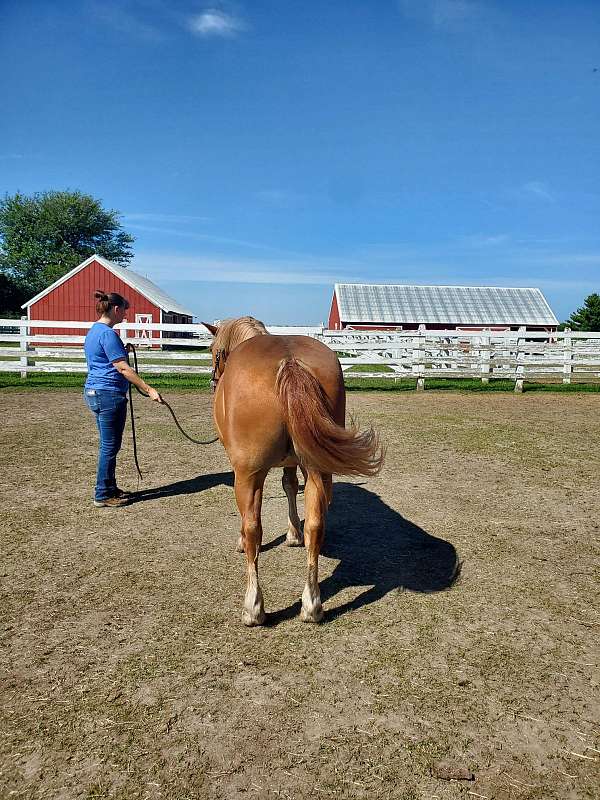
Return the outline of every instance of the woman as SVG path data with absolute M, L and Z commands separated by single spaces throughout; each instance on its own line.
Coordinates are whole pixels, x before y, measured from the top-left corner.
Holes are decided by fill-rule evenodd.
M 116 458 L 121 446 L 127 411 L 127 396 L 128 384 L 132 383 L 157 402 L 162 403 L 161 395 L 146 383 L 128 364 L 126 350 L 119 336 L 113 329 L 114 325 L 122 322 L 129 305 L 121 295 L 97 290 L 94 295 L 96 301 L 96 312 L 101 316 L 87 334 L 84 346 L 88 372 L 84 388 L 85 401 L 95 416 L 100 438 L 94 505 L 98 507 L 120 507 L 130 503 L 130 497 L 117 487 L 115 476 Z

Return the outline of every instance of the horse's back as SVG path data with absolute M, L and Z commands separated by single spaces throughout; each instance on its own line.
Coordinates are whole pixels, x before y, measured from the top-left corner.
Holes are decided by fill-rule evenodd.
M 289 358 L 294 358 L 302 363 L 318 378 L 322 377 L 329 383 L 339 376 L 340 371 L 338 359 L 334 352 L 321 342 L 308 336 L 292 335 L 264 335 L 254 337 L 243 342 L 234 349 L 228 358 L 228 368 L 241 374 L 251 372 L 260 377 L 266 376 L 270 380 L 276 374 L 282 361 Z

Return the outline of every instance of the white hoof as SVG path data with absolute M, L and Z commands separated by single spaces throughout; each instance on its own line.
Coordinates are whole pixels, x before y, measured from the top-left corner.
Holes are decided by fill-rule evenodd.
M 303 546 L 304 542 L 301 524 L 300 521 L 296 526 L 288 517 L 288 525 L 285 543 L 287 546 L 294 547 L 298 547 Z
M 310 623 L 316 623 L 321 622 L 324 616 L 319 590 L 312 592 L 307 584 L 302 595 L 302 602 L 301 617 L 302 621 Z
M 302 606 L 301 613 L 301 618 L 303 622 L 310 623 L 319 623 L 323 620 L 324 614 L 323 609 L 320 603 L 318 605 L 308 610 L 305 606 Z
M 236 548 L 236 552 L 240 553 L 244 553 L 245 552 L 243 540 L 243 537 L 240 536 L 237 543 Z
M 264 609 L 264 603 L 262 593 L 259 587 L 255 588 L 251 587 L 246 594 L 242 614 L 242 620 L 245 625 L 250 627 L 264 624 L 266 617 Z
M 260 609 L 257 613 L 255 610 L 249 611 L 245 607 L 242 611 L 242 620 L 244 624 L 249 627 L 258 626 L 263 625 L 266 619 L 266 615 L 264 609 Z

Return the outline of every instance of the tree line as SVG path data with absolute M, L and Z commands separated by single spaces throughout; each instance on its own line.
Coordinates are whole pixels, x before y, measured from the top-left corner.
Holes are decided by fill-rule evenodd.
M 21 305 L 61 277 L 87 258 L 96 253 L 125 267 L 132 260 L 134 237 L 124 231 L 121 225 L 118 212 L 104 209 L 100 201 L 89 195 L 76 191 L 45 191 L 28 196 L 18 193 L 0 200 L 0 317 L 13 317 L 22 315 Z
M 132 260 L 134 238 L 122 228 L 117 211 L 104 209 L 100 201 L 89 195 L 76 191 L 46 191 L 27 196 L 19 192 L 0 201 L 0 317 L 17 317 L 21 315 L 21 305 L 95 253 L 124 266 Z M 574 311 L 560 328 L 569 327 L 575 331 L 600 331 L 600 294 L 594 293 L 585 298 L 583 306 Z

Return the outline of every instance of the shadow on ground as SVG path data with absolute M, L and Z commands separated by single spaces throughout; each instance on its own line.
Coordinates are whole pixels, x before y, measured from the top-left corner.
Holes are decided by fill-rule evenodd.
M 221 472 L 216 474 L 200 475 L 191 479 L 179 481 L 163 486 L 141 490 L 132 494 L 131 501 L 133 503 L 143 502 L 165 497 L 198 493 L 217 486 L 224 485 L 233 487 L 234 483 L 233 472 Z
M 442 591 L 451 587 L 459 577 L 460 565 L 457 552 L 451 543 L 431 535 L 405 518 L 389 506 L 377 495 L 359 484 L 335 482 L 333 500 L 328 512 L 325 539 L 322 555 L 339 561 L 332 574 L 320 584 L 323 603 L 345 589 L 353 587 L 369 587 L 354 599 L 326 612 L 325 619 L 330 620 L 379 600 L 393 590 L 407 590 L 424 593 Z M 198 493 L 219 485 L 233 486 L 233 472 L 219 472 L 140 491 L 131 497 L 134 503 L 172 496 Z M 274 625 L 298 615 L 301 603 L 297 602 L 289 607 L 268 615 L 267 624 Z M 262 546 L 263 552 L 283 544 L 286 536 L 281 536 Z
M 396 512 L 377 495 L 359 485 L 350 483 L 335 483 L 333 501 L 328 512 L 326 535 L 321 555 L 340 561 L 333 573 L 320 584 L 323 603 L 348 587 L 370 587 L 354 599 L 325 612 L 325 620 L 330 620 L 379 600 L 392 590 L 407 590 L 424 593 L 442 591 L 451 587 L 458 579 L 460 567 L 457 551 L 451 543 L 431 535 Z M 296 603 L 290 607 L 269 615 L 268 624 L 276 624 L 299 613 L 300 604 Z

